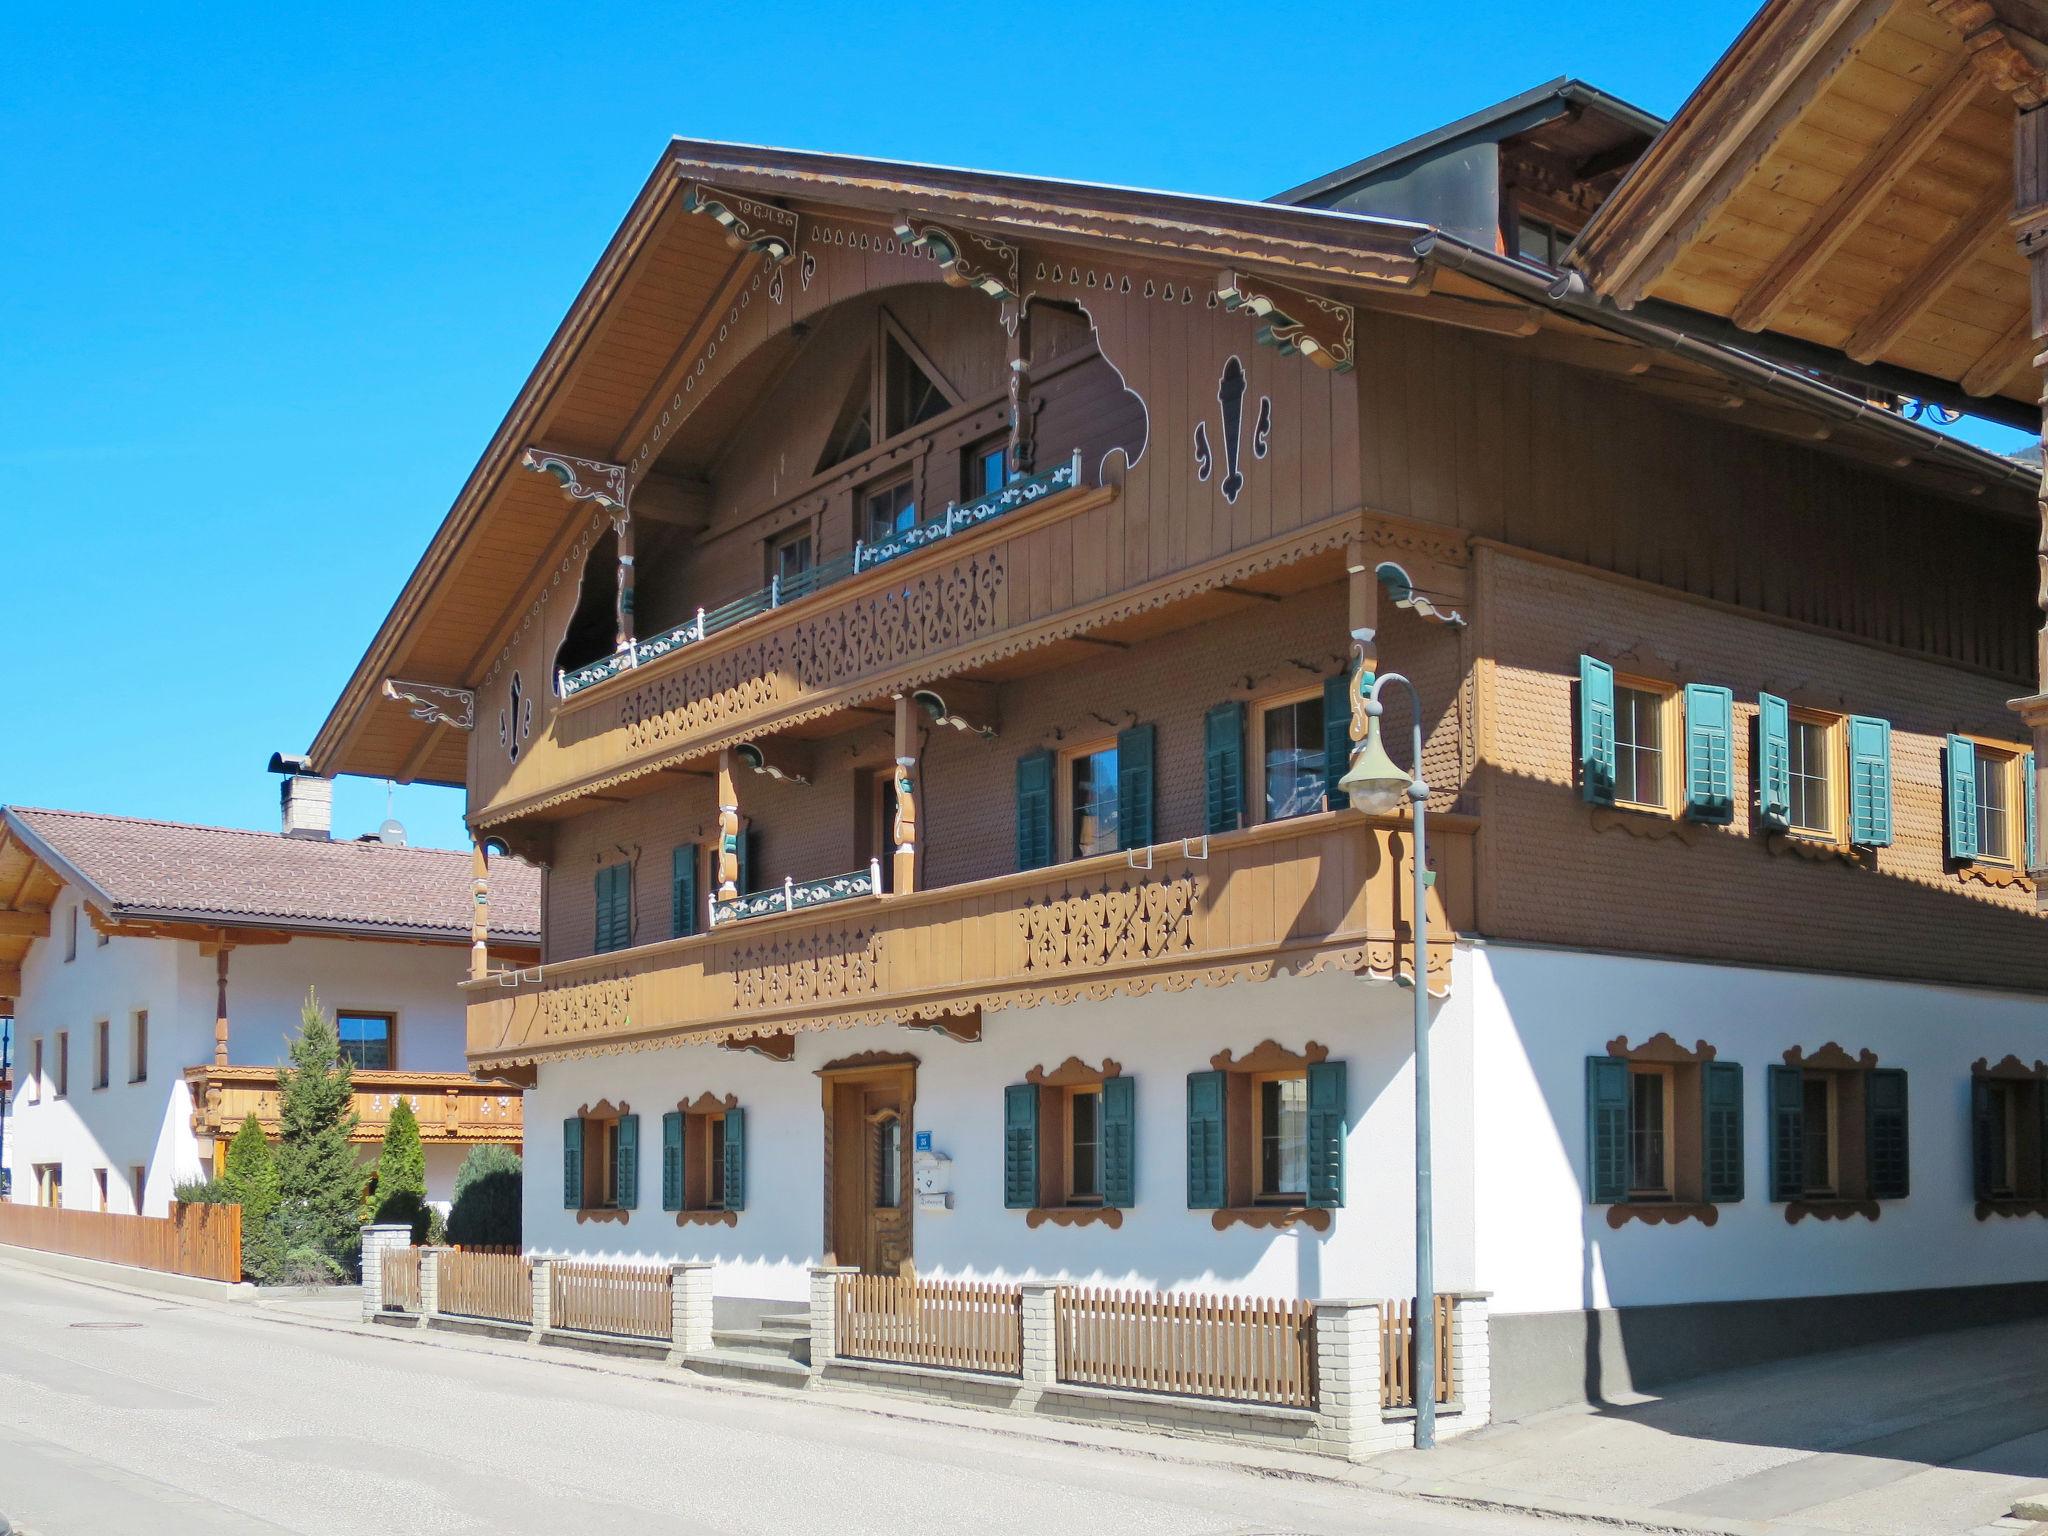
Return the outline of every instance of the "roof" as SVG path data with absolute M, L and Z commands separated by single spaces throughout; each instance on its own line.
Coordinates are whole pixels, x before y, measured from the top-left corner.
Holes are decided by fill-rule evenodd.
M 109 919 L 175 921 L 433 941 L 468 942 L 474 905 L 468 852 L 285 836 L 281 834 L 50 809 L 0 807 L 6 828 L 56 872 L 84 888 L 89 898 Z M 491 933 L 508 940 L 539 941 L 541 871 L 515 858 L 498 858 L 491 865 Z

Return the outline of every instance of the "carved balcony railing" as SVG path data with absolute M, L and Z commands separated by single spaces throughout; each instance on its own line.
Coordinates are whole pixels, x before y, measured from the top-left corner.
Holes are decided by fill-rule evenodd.
M 355 1069 L 352 1073 L 352 1102 L 359 1121 L 352 1139 L 359 1142 L 380 1142 L 399 1099 L 410 1102 L 426 1144 L 492 1142 L 519 1144 L 523 1136 L 522 1099 L 519 1089 L 500 1083 L 480 1082 L 466 1074 Z M 276 1066 L 205 1064 L 184 1070 L 192 1105 L 193 1133 L 223 1139 L 232 1136 L 252 1112 L 267 1136 L 275 1140 L 280 1130 L 280 1093 Z
M 470 1061 L 481 1072 L 557 1057 L 674 1040 L 754 1042 L 800 1030 L 885 1022 L 940 1025 L 987 1010 L 1236 981 L 1334 967 L 1386 978 L 1411 972 L 1409 834 L 1405 821 L 1336 811 L 1125 856 L 1121 854 L 902 896 L 852 895 L 815 908 L 795 904 L 742 922 L 722 919 L 712 932 L 467 983 Z M 1447 815 L 1431 818 L 1429 985 L 1439 993 L 1449 985 L 1453 939 L 1471 921 L 1473 818 Z
M 849 873 L 805 882 L 786 879 L 781 887 L 711 902 L 709 917 L 711 926 L 773 915 L 794 913 L 829 904 L 881 893 L 880 859 L 871 859 L 869 867 Z
M 850 553 L 817 563 L 799 574 L 773 579 L 769 585 L 714 609 L 699 609 L 691 621 L 650 638 L 625 645 L 611 655 L 575 669 L 557 671 L 557 694 L 564 699 L 756 616 L 771 611 L 866 570 L 891 562 L 1080 484 L 1081 457 L 1078 449 L 1071 459 L 1041 474 L 1014 479 L 1002 488 L 964 503 L 949 503 L 942 514 L 879 541 L 857 542 Z

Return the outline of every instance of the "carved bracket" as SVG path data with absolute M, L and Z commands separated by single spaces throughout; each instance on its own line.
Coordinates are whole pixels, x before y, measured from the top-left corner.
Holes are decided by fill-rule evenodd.
M 406 704 L 411 718 L 466 731 L 473 730 L 475 722 L 475 695 L 469 689 L 386 678 L 381 686 L 384 698 Z
M 1299 1053 L 1287 1050 L 1269 1038 L 1241 1058 L 1234 1059 L 1233 1052 L 1227 1049 L 1213 1056 L 1210 1061 L 1211 1068 L 1219 1071 L 1262 1072 L 1304 1069 L 1308 1066 L 1326 1061 L 1329 1055 L 1329 1047 L 1313 1041 L 1308 1042 Z
M 1687 1051 L 1667 1032 L 1660 1032 L 1636 1047 L 1630 1048 L 1625 1034 L 1607 1043 L 1606 1052 L 1609 1056 L 1647 1063 L 1685 1064 L 1710 1062 L 1716 1056 L 1716 1048 L 1704 1040 L 1697 1041 L 1695 1050 Z
M 1589 807 L 1590 822 L 1596 831 L 1621 830 L 1638 839 L 1658 840 L 1669 839 L 1690 847 L 1697 842 L 1702 833 L 1701 824 L 1668 815 L 1603 806 Z
M 678 1100 L 676 1107 L 678 1111 L 687 1114 L 699 1114 L 718 1113 L 737 1108 L 739 1102 L 736 1095 L 729 1093 L 720 1098 L 707 1090 L 699 1095 L 695 1101 Z
M 1300 354 L 1321 367 L 1339 372 L 1350 371 L 1354 361 L 1354 311 L 1350 305 L 1276 284 L 1242 273 L 1228 270 L 1219 275 L 1216 293 L 1228 310 L 1244 310 L 1266 322 L 1256 334 L 1260 343 L 1276 347 L 1283 355 Z
M 577 1225 L 588 1223 L 610 1223 L 627 1224 L 632 1212 L 614 1207 L 579 1209 L 576 1214 Z
M 739 1214 L 730 1210 L 683 1210 L 675 1213 L 676 1226 L 717 1226 L 736 1227 Z
M 1099 1069 L 1091 1067 L 1077 1057 L 1070 1056 L 1059 1066 L 1049 1070 L 1042 1066 L 1034 1066 L 1026 1075 L 1026 1082 L 1038 1087 L 1060 1087 L 1092 1085 L 1121 1075 L 1121 1065 L 1114 1060 L 1104 1059 Z
M 789 210 L 743 194 L 732 193 L 698 181 L 685 188 L 682 200 L 683 212 L 707 214 L 724 228 L 728 244 L 736 249 L 757 251 L 777 265 L 788 259 L 797 246 L 798 216 Z
M 1714 1226 L 1718 1219 L 1718 1207 L 1712 1204 L 1696 1203 L 1647 1202 L 1614 1204 L 1607 1207 L 1607 1223 L 1611 1229 L 1619 1229 L 1631 1220 L 1640 1221 L 1647 1225 L 1672 1224 L 1695 1219 L 1708 1228 Z
M 536 446 L 528 446 L 522 453 L 518 462 L 521 468 L 553 476 L 571 501 L 591 501 L 609 512 L 617 519 L 627 515 L 629 492 L 628 470 L 625 466 L 553 452 Z
M 1409 574 L 1400 564 L 1382 561 L 1375 569 L 1375 575 L 1395 607 L 1412 612 L 1421 618 L 1461 629 L 1468 623 L 1461 613 L 1451 609 L 1438 607 L 1430 596 L 1419 591 Z
M 1328 1208 L 1268 1207 L 1223 1207 L 1212 1212 L 1212 1229 L 1221 1232 L 1235 1225 L 1277 1230 L 1296 1225 L 1301 1225 L 1319 1233 L 1329 1231 L 1332 1212 Z
M 895 220 L 895 233 L 907 246 L 931 251 L 938 260 L 943 280 L 951 286 L 976 289 L 997 300 L 1013 303 L 1022 296 L 1019 248 L 999 239 L 970 230 L 954 231 L 904 212 Z
M 1810 1216 L 1817 1220 L 1845 1220 L 1858 1215 L 1873 1222 L 1880 1218 L 1881 1208 L 1876 1200 L 1824 1200 L 1820 1201 L 1791 1201 L 1785 1205 L 1785 1218 L 1788 1224 L 1796 1224 L 1799 1220 Z
M 1871 869 L 1875 867 L 1875 850 L 1794 834 L 1771 831 L 1765 837 L 1765 850 L 1772 855 L 1791 855 L 1812 862 L 1838 862 L 1852 868 Z
M 1784 1064 L 1792 1067 L 1825 1070 L 1872 1070 L 1880 1064 L 1875 1053 L 1866 1048 L 1853 1057 L 1836 1042 L 1830 1041 L 1811 1053 L 1804 1053 L 1803 1048 L 1795 1046 L 1786 1050 L 1783 1055 Z
M 1123 1223 L 1123 1211 L 1119 1208 L 1099 1206 L 1032 1208 L 1026 1215 L 1026 1229 L 1035 1229 L 1047 1223 L 1062 1227 L 1075 1227 L 1100 1224 L 1114 1230 L 1119 1229 Z
M 793 1060 L 795 1049 L 795 1037 L 793 1032 L 786 1031 L 741 1039 L 728 1039 L 719 1042 L 720 1048 L 732 1051 L 751 1051 L 772 1061 L 787 1062 Z
M 959 1043 L 979 1043 L 983 1037 L 982 1014 L 978 1008 L 966 1013 L 942 1015 L 931 1019 L 907 1020 L 904 1027 L 929 1030 L 943 1035 Z

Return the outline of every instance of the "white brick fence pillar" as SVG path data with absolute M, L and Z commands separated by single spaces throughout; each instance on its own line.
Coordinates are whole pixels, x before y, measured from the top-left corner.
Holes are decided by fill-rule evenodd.
M 1314 1306 L 1317 1436 L 1333 1454 L 1354 1459 L 1391 1447 L 1375 1444 L 1380 1426 L 1379 1361 L 1380 1302 L 1370 1300 L 1317 1299 Z
M 427 1319 L 440 1312 L 439 1297 L 440 1262 L 447 1249 L 436 1247 L 421 1247 L 420 1252 L 420 1294 L 422 1327 Z
M 713 1345 L 713 1264 L 707 1260 L 671 1263 L 672 1298 L 671 1357 L 709 1351 Z
M 389 1250 L 409 1246 L 411 1227 L 407 1224 L 373 1224 L 362 1227 L 360 1256 L 363 1315 L 365 1319 L 373 1318 L 381 1312 L 383 1304 L 383 1254 Z
M 535 1343 L 552 1325 L 551 1261 L 544 1259 L 534 1259 L 531 1264 L 531 1323 Z
M 1462 1433 L 1490 1422 L 1490 1292 L 1454 1292 L 1453 1387 L 1462 1410 L 1455 1422 L 1454 1433 Z
M 810 1310 L 811 1363 L 814 1369 L 820 1369 L 838 1354 L 836 1306 L 836 1281 L 839 1276 L 859 1273 L 854 1266 L 818 1266 L 811 1269 Z
M 1026 1282 L 1021 1285 L 1021 1378 L 1028 1385 L 1048 1387 L 1057 1381 L 1055 1314 L 1060 1285 L 1055 1282 Z

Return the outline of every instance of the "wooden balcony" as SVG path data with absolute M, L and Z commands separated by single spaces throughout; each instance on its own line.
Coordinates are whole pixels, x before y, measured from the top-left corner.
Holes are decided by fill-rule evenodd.
M 399 1099 L 411 1102 L 424 1144 L 498 1142 L 519 1145 L 523 1135 L 521 1090 L 504 1083 L 480 1082 L 466 1074 L 357 1070 L 352 1073 L 353 1106 L 360 1122 L 352 1139 L 359 1142 L 380 1142 Z M 279 1082 L 275 1066 L 210 1064 L 186 1068 L 184 1074 L 192 1098 L 192 1126 L 196 1135 L 230 1139 L 252 1112 L 268 1137 L 275 1139 L 279 1132 Z
M 1193 842 L 1104 857 L 905 896 L 861 896 L 810 909 L 723 922 L 712 932 L 467 983 L 469 1055 L 479 1072 L 664 1039 L 755 1043 L 773 1052 L 790 1031 L 887 1022 L 962 1028 L 981 1011 L 1244 980 L 1335 966 L 1385 978 L 1411 969 L 1409 836 L 1406 821 L 1336 811 Z M 1429 986 L 1439 994 L 1449 986 L 1452 940 L 1472 919 L 1474 818 L 1432 816 Z

